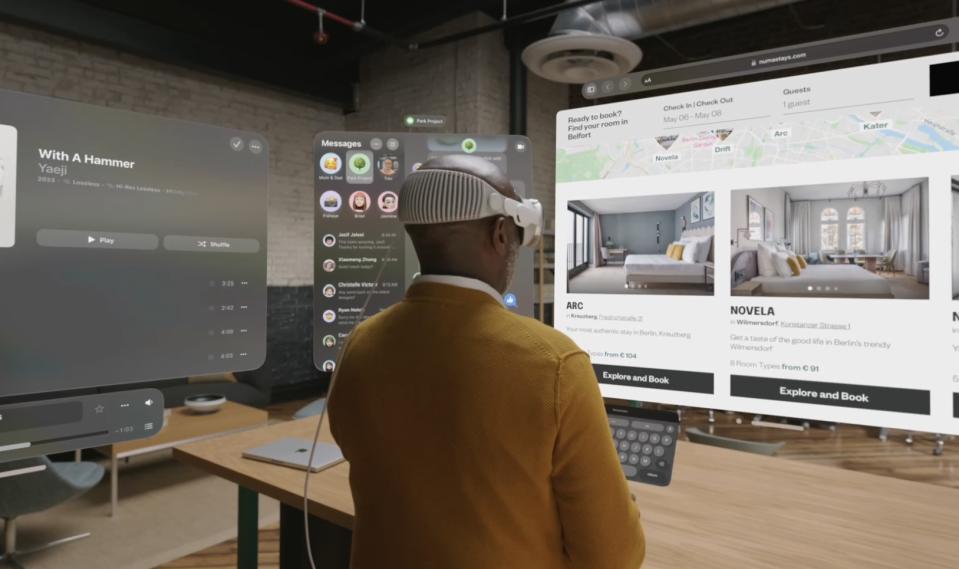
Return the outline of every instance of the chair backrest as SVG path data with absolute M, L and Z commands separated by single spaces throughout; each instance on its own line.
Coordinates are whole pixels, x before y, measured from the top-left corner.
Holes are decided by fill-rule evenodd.
M 0 517 L 9 518 L 42 510 L 52 504 L 66 499 L 73 494 L 73 488 L 60 474 L 47 457 L 43 456 L 34 458 L 18 460 L 0 464 L 0 472 L 6 472 L 39 466 L 46 466 L 44 470 L 0 479 Z
M 686 431 L 688 437 L 691 442 L 735 450 L 770 456 L 775 455 L 785 444 L 784 442 L 774 443 L 768 443 L 748 441 L 715 435 L 704 432 L 696 428 L 688 428 Z

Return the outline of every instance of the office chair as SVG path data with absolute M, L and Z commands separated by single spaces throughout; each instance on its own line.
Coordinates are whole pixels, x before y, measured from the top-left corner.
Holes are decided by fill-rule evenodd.
M 90 462 L 52 462 L 46 456 L 0 464 L 0 516 L 5 522 L 3 555 L 0 559 L 15 567 L 21 567 L 16 558 L 21 555 L 38 551 L 87 537 L 89 532 L 64 538 L 26 550 L 17 550 L 16 544 L 17 530 L 17 518 L 23 515 L 44 511 L 78 496 L 93 488 L 104 476 L 103 466 Z

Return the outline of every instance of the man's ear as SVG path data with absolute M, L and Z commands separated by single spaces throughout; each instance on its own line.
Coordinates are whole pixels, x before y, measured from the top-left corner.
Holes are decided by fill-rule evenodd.
M 510 238 L 509 233 L 512 223 L 508 218 L 500 216 L 492 224 L 490 233 L 491 239 L 491 244 L 498 254 L 503 255 L 508 254 L 510 247 Z

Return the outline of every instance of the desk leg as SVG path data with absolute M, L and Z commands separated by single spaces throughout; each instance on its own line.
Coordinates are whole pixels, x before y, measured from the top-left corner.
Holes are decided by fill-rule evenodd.
M 348 569 L 350 565 L 352 535 L 351 531 L 314 516 L 310 518 L 310 537 L 315 561 L 319 569 Z M 280 524 L 280 569 L 301 569 L 309 567 L 307 552 L 303 510 L 281 503 Z
M 119 461 L 116 452 L 111 450 L 110 484 L 111 498 L 111 517 L 116 517 L 118 513 L 118 467 Z
M 239 485 L 238 508 L 237 569 L 256 569 L 258 564 L 258 494 L 254 491 Z

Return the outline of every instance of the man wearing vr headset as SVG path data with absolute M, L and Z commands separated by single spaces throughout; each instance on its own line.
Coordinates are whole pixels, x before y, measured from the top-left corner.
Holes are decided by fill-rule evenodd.
M 505 309 L 502 296 L 509 284 L 520 245 L 534 246 L 541 234 L 542 210 L 536 200 L 521 200 L 499 168 L 477 156 L 455 155 L 430 160 L 407 178 L 400 193 L 399 215 L 416 249 L 422 272 L 399 303 L 357 326 L 343 349 L 329 402 L 332 432 L 349 463 L 355 510 L 352 569 L 391 568 L 497 569 L 501 568 L 588 569 L 636 569 L 646 551 L 640 521 L 612 444 L 603 403 L 588 356 L 561 332 Z

